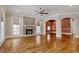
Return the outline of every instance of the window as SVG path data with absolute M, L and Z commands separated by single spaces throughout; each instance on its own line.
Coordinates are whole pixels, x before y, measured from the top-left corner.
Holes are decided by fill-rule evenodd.
M 19 35 L 20 33 L 20 26 L 19 17 L 13 17 L 13 25 L 12 23 L 13 29 L 13 35 Z
M 20 26 L 19 25 L 13 24 L 13 35 L 19 35 L 20 33 Z

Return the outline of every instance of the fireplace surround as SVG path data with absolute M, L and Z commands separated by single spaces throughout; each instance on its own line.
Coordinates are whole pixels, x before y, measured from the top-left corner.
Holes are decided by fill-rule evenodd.
M 26 35 L 34 34 L 33 33 L 33 29 L 26 29 Z

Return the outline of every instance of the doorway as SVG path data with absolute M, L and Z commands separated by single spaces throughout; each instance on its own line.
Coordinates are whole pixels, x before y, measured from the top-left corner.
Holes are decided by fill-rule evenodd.
M 71 18 L 63 18 L 61 21 L 61 29 L 62 35 L 71 35 Z
M 56 20 L 50 20 L 46 22 L 46 34 L 54 34 L 56 37 Z

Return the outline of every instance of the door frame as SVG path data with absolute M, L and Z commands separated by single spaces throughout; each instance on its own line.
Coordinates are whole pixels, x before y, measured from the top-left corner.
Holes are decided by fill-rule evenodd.
M 73 19 L 72 18 L 68 17 L 65 17 L 61 19 L 61 34 L 63 35 L 64 34 L 68 35 L 72 35 L 73 31 L 72 27 L 73 29 L 73 23 L 72 25 Z M 70 18 L 69 21 L 70 19 L 70 33 L 62 33 L 62 20 L 66 19 L 64 18 Z
M 53 22 L 56 22 L 56 20 L 48 20 L 48 21 L 46 21 L 46 23 L 45 23 L 45 29 L 46 29 L 46 31 L 45 31 L 47 33 L 48 30 L 47 30 L 47 27 L 48 25 L 47 24 L 48 22 L 51 22 L 50 24 L 51 26 L 50 26 L 50 31 L 52 31 L 52 24 L 53 24 Z M 56 24 L 55 24 L 55 32 L 51 32 L 51 33 L 56 33 Z M 52 21 L 52 22 L 51 21 Z

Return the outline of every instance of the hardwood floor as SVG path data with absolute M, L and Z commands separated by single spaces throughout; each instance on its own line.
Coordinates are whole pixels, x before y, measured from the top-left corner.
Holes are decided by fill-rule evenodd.
M 72 53 L 79 52 L 79 39 L 76 39 L 71 36 L 63 35 L 62 38 L 56 38 L 54 34 L 49 34 L 45 36 L 44 35 L 40 35 L 28 37 L 16 38 L 12 38 L 6 39 L 6 40 L 0 49 L 0 52 L 3 53 Z

